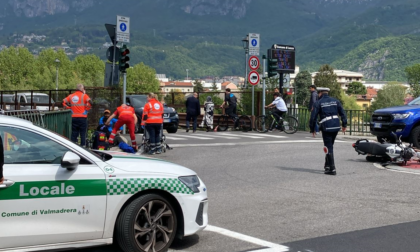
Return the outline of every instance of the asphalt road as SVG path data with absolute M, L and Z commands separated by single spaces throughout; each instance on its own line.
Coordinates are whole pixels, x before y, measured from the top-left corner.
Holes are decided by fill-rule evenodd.
M 314 139 L 307 133 L 297 133 L 291 136 L 276 132 L 264 134 L 240 132 L 228 132 L 224 134 L 214 132 L 186 133 L 181 131 L 176 134 L 168 134 L 167 143 L 174 149 L 156 157 L 186 166 L 196 171 L 206 184 L 209 195 L 209 229 L 174 244 L 170 251 L 288 251 L 336 252 L 409 251 L 419 251 L 420 241 L 417 237 L 420 230 L 419 183 L 417 174 L 397 172 L 381 169 L 365 161 L 363 156 L 358 156 L 351 146 L 352 141 L 343 138 L 335 143 L 336 176 L 323 175 L 324 155 L 322 151 L 323 146 L 320 135 Z M 101 251 L 116 252 L 120 250 L 111 246 L 93 249 L 81 250 L 86 252 Z M 196 137 L 211 138 L 202 139 Z

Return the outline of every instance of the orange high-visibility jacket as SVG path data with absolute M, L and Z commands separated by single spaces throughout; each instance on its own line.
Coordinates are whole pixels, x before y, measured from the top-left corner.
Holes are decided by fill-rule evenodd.
M 114 113 L 114 115 L 119 117 L 126 116 L 130 116 L 134 119 L 133 115 L 135 114 L 135 111 L 133 107 L 123 104 L 125 105 L 121 105 L 123 106 L 118 107 Z
M 145 123 L 163 123 L 163 114 L 164 110 L 163 106 L 160 102 L 155 99 L 151 99 L 144 107 L 141 125 L 145 125 Z
M 88 95 L 78 90 L 75 93 L 71 94 L 63 100 L 63 106 L 67 109 L 71 109 L 72 111 L 72 117 L 85 118 L 87 118 L 88 111 L 92 108 L 90 102 L 91 100 Z

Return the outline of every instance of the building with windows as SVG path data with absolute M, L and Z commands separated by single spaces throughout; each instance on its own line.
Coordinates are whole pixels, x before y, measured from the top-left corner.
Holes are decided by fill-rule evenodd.
M 166 93 L 170 92 L 174 90 L 175 90 L 183 92 L 193 92 L 193 88 L 194 88 L 193 84 L 190 82 L 168 81 L 170 82 L 161 82 L 160 87 L 161 92 Z
M 360 82 L 363 84 L 364 84 L 363 75 L 362 73 L 347 71 L 348 70 L 334 70 L 334 74 L 338 75 L 337 76 L 337 81 L 340 85 L 342 89 L 347 90 L 348 87 L 350 83 L 355 82 Z M 311 73 L 312 77 L 312 83 L 314 83 L 315 76 L 319 73 L 317 72 L 313 72 L 315 73 Z

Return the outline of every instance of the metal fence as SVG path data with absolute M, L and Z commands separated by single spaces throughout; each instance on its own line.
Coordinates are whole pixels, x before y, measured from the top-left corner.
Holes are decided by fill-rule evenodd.
M 71 134 L 71 123 L 72 125 L 71 113 L 69 110 L 61 111 L 50 111 L 28 110 L 15 110 L 11 111 L 5 111 L 5 115 L 11 116 L 19 118 L 30 121 L 35 125 L 39 126 L 43 128 L 48 129 L 68 138 L 70 138 Z
M 346 115 L 348 123 L 347 128 L 347 133 L 351 135 L 354 134 L 370 134 L 370 124 L 371 112 L 364 110 L 345 110 Z M 299 131 L 309 131 L 310 111 L 306 108 L 295 108 L 291 107 L 293 108 L 289 108 L 288 114 L 294 116 L 298 119 L 299 125 Z
M 34 109 L 43 110 L 44 112 L 62 110 L 62 100 L 76 90 L 19 90 L 17 91 L 0 91 L 0 107 L 5 110 L 17 110 Z M 107 109 L 113 111 L 122 103 L 122 91 L 118 88 L 86 88 L 86 92 L 90 97 L 93 105 L 88 117 L 90 128 L 96 128 L 100 117 L 103 116 L 103 112 Z M 347 129 L 349 134 L 362 134 L 370 132 L 369 123 L 371 115 L 368 111 L 362 110 L 347 110 L 346 114 L 348 118 L 348 127 Z M 185 102 L 187 98 L 191 96 L 194 92 L 174 92 L 163 92 L 157 93 L 160 100 L 169 106 L 176 108 L 179 113 L 185 113 Z M 232 93 L 237 97 L 238 103 L 238 113 L 241 115 L 247 115 L 251 116 L 252 110 L 252 93 L 249 91 L 233 91 Z M 223 113 L 219 106 L 223 103 L 225 95 L 225 91 L 209 91 L 198 93 L 202 108 L 207 97 L 210 96 L 215 104 L 215 114 L 221 114 Z M 296 116 L 299 121 L 299 130 L 304 131 L 309 131 L 309 122 L 310 112 L 305 108 L 294 108 L 294 105 L 290 104 L 289 113 Z M 263 105 L 262 103 L 263 91 L 255 91 L 254 102 L 254 115 L 257 116 L 261 115 Z M 37 102 L 36 96 L 40 93 L 47 94 L 50 102 L 44 103 Z M 269 91 L 266 94 L 266 100 L 265 105 L 271 103 L 273 92 Z M 22 94 L 26 94 L 27 100 L 16 99 Z M 286 103 L 290 103 L 291 100 L 286 99 Z M 148 93 L 135 93 L 145 95 Z

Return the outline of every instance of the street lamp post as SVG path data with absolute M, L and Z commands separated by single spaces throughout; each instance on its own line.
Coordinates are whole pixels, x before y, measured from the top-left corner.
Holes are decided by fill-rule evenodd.
M 189 69 L 186 69 L 187 75 L 187 81 L 188 79 L 188 73 Z
M 58 100 L 58 71 L 60 63 L 60 61 L 57 57 L 55 61 L 56 65 L 56 97 L 55 102 L 59 101 Z
M 247 35 L 242 41 L 243 47 L 245 51 L 245 75 L 244 84 L 244 88 L 248 88 L 247 87 L 248 70 L 248 66 L 247 68 L 248 63 L 247 60 L 248 62 L 249 45 L 249 36 Z

